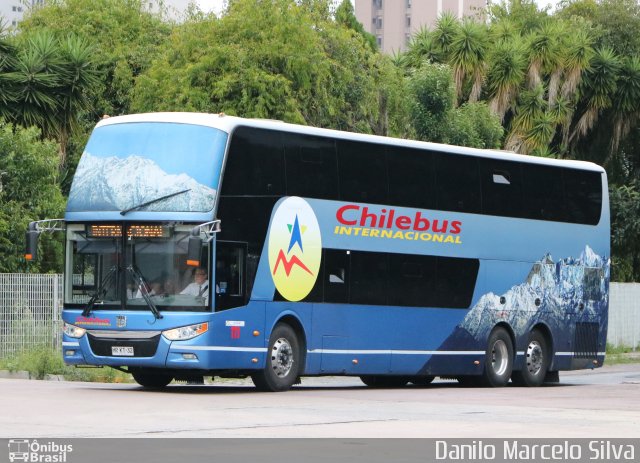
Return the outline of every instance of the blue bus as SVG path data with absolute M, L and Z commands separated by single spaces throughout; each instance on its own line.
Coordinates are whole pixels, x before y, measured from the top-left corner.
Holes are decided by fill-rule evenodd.
M 63 357 L 66 364 L 108 366 L 129 372 L 140 385 L 159 389 L 174 380 L 201 381 L 205 376 L 250 377 L 260 390 L 286 391 L 304 375 L 355 375 L 370 387 L 391 387 L 430 383 L 434 377 L 455 378 L 465 385 L 503 386 L 510 382 L 528 387 L 558 380 L 560 370 L 601 367 L 605 355 L 609 278 L 609 216 L 606 174 L 598 165 L 312 128 L 275 121 L 243 119 L 222 114 L 158 113 L 107 118 L 96 124 L 74 176 L 63 224 L 66 238 Z M 38 233 L 56 227 L 46 221 L 30 224 L 27 251 L 32 254 Z

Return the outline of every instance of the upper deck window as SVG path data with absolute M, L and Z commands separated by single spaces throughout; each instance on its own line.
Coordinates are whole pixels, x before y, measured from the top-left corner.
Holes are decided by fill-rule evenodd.
M 196 125 L 173 123 L 123 123 L 103 126 L 95 129 L 86 147 L 77 169 L 69 196 L 67 211 L 122 211 L 148 203 L 135 209 L 143 211 L 192 212 L 207 212 L 213 209 L 227 134 L 214 128 Z

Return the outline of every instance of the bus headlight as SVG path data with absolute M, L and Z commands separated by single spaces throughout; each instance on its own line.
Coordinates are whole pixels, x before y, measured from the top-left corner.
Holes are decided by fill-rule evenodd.
M 203 323 L 186 326 L 164 331 L 162 333 L 163 336 L 169 340 L 173 341 L 177 341 L 188 340 L 196 337 L 204 333 L 208 330 L 208 323 Z
M 83 328 L 72 325 L 65 322 L 63 324 L 63 333 L 72 338 L 81 338 L 85 333 L 87 331 Z

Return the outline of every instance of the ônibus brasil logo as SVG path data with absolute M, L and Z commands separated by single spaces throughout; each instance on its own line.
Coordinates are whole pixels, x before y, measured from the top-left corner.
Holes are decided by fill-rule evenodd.
M 316 216 L 311 207 L 304 199 L 297 197 L 291 197 L 284 200 L 275 212 L 271 224 L 268 243 L 269 266 L 273 280 L 277 289 L 284 299 L 291 301 L 298 301 L 307 296 L 315 284 L 320 266 L 322 247 L 320 229 Z

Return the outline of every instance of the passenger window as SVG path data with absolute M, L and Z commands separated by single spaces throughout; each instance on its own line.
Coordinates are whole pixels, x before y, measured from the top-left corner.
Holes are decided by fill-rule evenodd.
M 288 138 L 285 147 L 287 195 L 323 199 L 338 199 L 337 165 L 334 140 L 325 138 L 308 136 L 295 135 Z
M 456 212 L 475 213 L 480 213 L 480 178 L 477 158 L 469 156 L 449 155 L 445 153 L 439 153 L 435 155 L 436 175 L 436 187 L 437 209 Z
M 340 200 L 366 203 L 383 204 L 387 203 L 387 178 L 385 154 L 385 149 L 384 145 L 337 140 Z

